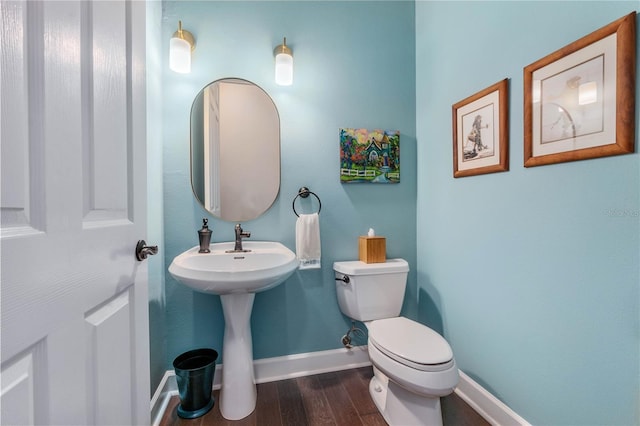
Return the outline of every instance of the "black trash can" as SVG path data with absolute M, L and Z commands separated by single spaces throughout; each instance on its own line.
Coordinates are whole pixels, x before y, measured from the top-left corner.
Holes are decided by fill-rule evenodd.
M 212 388 L 215 369 L 215 364 L 218 354 L 215 350 L 204 348 L 190 351 L 184 353 L 175 358 L 173 365 L 175 370 L 180 401 L 181 402 L 177 409 L 177 413 L 180 418 L 191 419 L 199 417 L 207 413 L 214 406 L 214 400 L 212 397 Z

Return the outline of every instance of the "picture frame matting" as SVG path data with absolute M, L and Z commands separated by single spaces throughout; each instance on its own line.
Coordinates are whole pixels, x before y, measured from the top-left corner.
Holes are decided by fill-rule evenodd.
M 524 166 L 529 167 L 631 153 L 635 150 L 636 11 L 625 16 L 546 56 L 524 68 Z
M 453 178 L 508 171 L 508 144 L 509 134 L 508 111 L 508 93 L 509 79 L 504 79 L 457 103 L 452 106 L 453 138 Z

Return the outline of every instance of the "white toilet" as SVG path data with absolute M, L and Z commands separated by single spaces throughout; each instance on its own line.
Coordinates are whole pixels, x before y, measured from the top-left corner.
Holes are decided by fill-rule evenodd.
M 459 381 L 458 370 L 450 346 L 440 334 L 421 324 L 399 315 L 402 307 L 409 267 L 404 259 L 389 259 L 384 263 L 366 263 L 359 261 L 334 262 L 333 267 L 335 272 L 337 296 L 341 311 L 348 317 L 364 322 L 368 329 L 368 352 L 375 373 L 368 388 L 374 402 L 388 424 L 392 426 L 427 425 L 442 425 L 440 397 L 451 394 Z

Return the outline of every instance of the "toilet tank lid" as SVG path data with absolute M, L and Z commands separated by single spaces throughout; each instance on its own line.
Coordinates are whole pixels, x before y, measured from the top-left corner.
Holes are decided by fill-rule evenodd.
M 382 263 L 367 263 L 360 261 L 346 261 L 334 262 L 333 267 L 334 271 L 347 275 L 358 275 L 381 274 L 390 273 L 409 272 L 409 266 L 406 260 L 398 258 L 394 259 L 388 259 Z

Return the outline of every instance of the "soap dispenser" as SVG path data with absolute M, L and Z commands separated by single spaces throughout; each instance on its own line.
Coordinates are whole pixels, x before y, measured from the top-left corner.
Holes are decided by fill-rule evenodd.
M 202 228 L 198 231 L 199 239 L 199 244 L 200 246 L 199 253 L 210 253 L 210 249 L 209 249 L 212 231 L 208 227 L 208 219 L 203 218 L 203 224 Z

